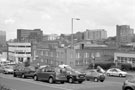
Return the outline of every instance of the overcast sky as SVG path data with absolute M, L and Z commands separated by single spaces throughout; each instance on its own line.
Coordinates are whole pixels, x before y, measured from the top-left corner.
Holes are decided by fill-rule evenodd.
M 74 20 L 74 32 L 80 31 L 82 32 L 86 30 L 87 29 L 105 29 L 107 32 L 108 36 L 115 36 L 116 34 L 116 24 L 121 25 L 126 24 L 132 26 L 130 27 L 135 29 L 135 0 L 0 0 L 0 30 L 6 31 L 7 35 L 7 40 L 10 39 L 16 38 L 16 33 L 18 28 L 29 29 L 33 29 L 40 28 L 43 30 L 44 34 L 59 34 L 63 33 L 66 34 L 70 34 L 71 32 L 71 18 L 80 18 L 80 21 Z

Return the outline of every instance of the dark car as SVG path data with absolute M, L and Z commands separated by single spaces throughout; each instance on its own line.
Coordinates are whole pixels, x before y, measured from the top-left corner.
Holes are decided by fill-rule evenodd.
M 48 81 L 50 83 L 59 82 L 63 83 L 67 81 L 67 79 L 65 75 L 62 71 L 61 68 L 57 67 L 54 67 L 48 66 L 46 67 L 40 68 L 36 71 L 34 75 L 34 79 L 35 81 L 39 80 Z
M 122 89 L 123 90 L 135 90 L 135 76 L 133 75 L 129 75 L 131 76 L 127 76 L 126 79 L 123 84 Z
M 91 69 L 93 70 L 88 70 L 84 73 L 86 73 L 86 80 L 92 80 L 96 82 L 101 81 L 102 83 L 105 79 L 105 74 L 100 72 L 99 73 L 97 69 Z
M 85 74 L 80 72 L 76 70 L 71 68 L 66 68 L 65 66 L 67 80 L 69 83 L 73 83 L 77 81 L 79 83 L 83 83 L 81 82 L 85 81 Z
M 19 76 L 20 77 L 25 78 L 30 77 L 34 77 L 34 74 L 36 70 L 35 71 L 35 67 L 29 66 L 31 67 L 27 67 L 20 69 L 15 69 L 13 75 L 15 77 Z

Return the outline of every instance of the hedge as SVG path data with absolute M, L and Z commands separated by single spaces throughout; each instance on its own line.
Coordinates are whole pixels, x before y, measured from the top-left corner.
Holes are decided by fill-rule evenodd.
M 113 63 L 95 63 L 95 67 L 94 67 L 95 69 L 98 65 L 99 66 L 106 70 L 110 68 L 118 68 L 122 70 L 129 71 L 135 71 L 135 67 L 132 67 L 131 64 L 125 64 L 127 63 L 123 64 L 118 64 L 118 66 L 114 66 L 116 65 Z M 92 69 L 93 67 L 93 65 L 91 63 L 88 67 L 88 69 Z
M 106 70 L 110 68 L 115 64 L 113 63 L 95 63 L 95 67 L 94 67 L 95 69 L 98 65 L 99 66 Z M 93 68 L 93 65 L 91 63 L 88 67 L 88 69 L 89 69 Z

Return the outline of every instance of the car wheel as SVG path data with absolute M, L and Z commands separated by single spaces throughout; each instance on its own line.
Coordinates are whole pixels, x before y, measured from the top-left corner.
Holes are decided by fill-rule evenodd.
M 84 81 L 79 81 L 77 82 L 81 84 L 83 82 Z
M 17 77 L 17 76 L 14 72 L 13 77 Z
M 22 76 L 22 78 L 26 78 L 24 74 L 22 74 L 21 78 Z
M 64 84 L 66 82 L 62 81 L 61 80 L 61 84 Z
M 48 81 L 51 85 L 54 81 L 52 77 L 50 77 Z
M 94 78 L 94 81 L 97 82 L 98 82 L 98 78 Z
M 123 90 L 134 90 L 132 88 L 128 87 Z
M 119 77 L 122 77 L 122 74 L 119 74 Z
M 38 76 L 36 74 L 34 77 L 35 82 L 36 81 L 38 81 Z
M 100 80 L 100 82 L 104 82 L 104 80 Z
M 69 78 L 68 81 L 69 83 L 73 83 L 73 78 Z

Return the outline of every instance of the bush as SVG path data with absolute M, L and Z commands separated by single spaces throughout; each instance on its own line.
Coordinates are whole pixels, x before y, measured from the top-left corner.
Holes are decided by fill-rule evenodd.
M 132 68 L 131 64 L 121 64 L 121 68 L 122 70 L 126 70 L 127 71 L 132 70 Z
M 95 63 L 95 67 L 93 68 L 97 68 L 97 66 L 99 66 L 106 70 L 110 68 L 115 64 L 113 63 Z M 93 67 L 93 65 L 91 63 L 88 67 L 88 69 L 92 69 Z

